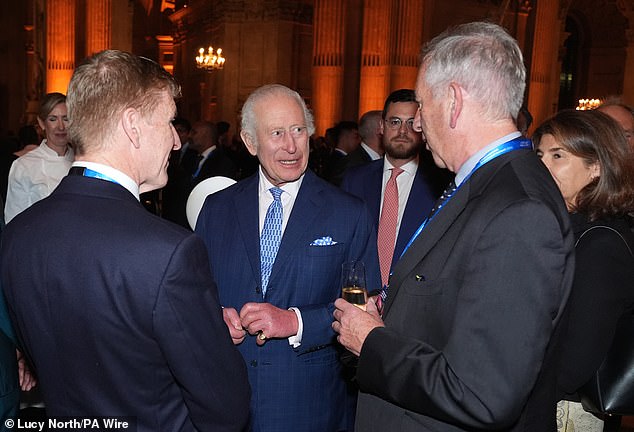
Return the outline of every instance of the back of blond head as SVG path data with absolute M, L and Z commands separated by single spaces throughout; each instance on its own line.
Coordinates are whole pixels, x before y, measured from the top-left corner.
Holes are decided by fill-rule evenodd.
M 165 91 L 173 98 L 180 96 L 180 87 L 171 75 L 157 63 L 149 59 L 118 50 L 106 50 L 87 58 L 74 72 L 68 88 L 67 105 L 70 120 L 68 132 L 70 140 L 78 156 L 98 148 L 115 130 L 120 115 L 128 108 L 135 108 L 144 114 L 151 113 Z

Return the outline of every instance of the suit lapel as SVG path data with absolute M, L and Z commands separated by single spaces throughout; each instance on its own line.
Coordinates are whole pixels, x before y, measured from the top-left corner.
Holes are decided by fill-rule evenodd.
M 366 201 L 368 204 L 368 210 L 374 219 L 375 227 L 378 232 L 378 227 L 380 216 L 380 212 L 382 204 L 381 201 L 381 195 L 383 176 L 383 161 L 381 158 L 380 163 L 376 163 L 368 179 L 370 186 L 366 189 L 370 192 L 369 197 Z
M 325 202 L 321 195 L 321 189 L 317 183 L 315 175 L 311 171 L 307 171 L 303 180 L 292 210 L 289 220 L 285 229 L 282 239 L 271 273 L 269 281 L 273 281 L 289 259 L 294 255 L 294 251 L 304 243 L 312 240 L 306 237 L 307 227 L 314 226 L 321 213 L 320 209 L 324 206 Z
M 259 222 L 258 174 L 257 174 L 244 181 L 241 189 L 233 198 L 236 211 L 236 216 L 237 220 L 245 247 L 246 253 L 252 270 L 253 276 L 259 286 L 261 279 L 260 269 Z
M 458 190 L 436 216 L 429 222 L 407 250 L 403 256 L 398 260 L 393 269 L 393 274 L 390 280 L 390 286 L 388 294 L 388 298 L 383 316 L 385 317 L 389 311 L 391 305 L 398 294 L 399 288 L 405 279 L 411 272 L 424 258 L 429 252 L 440 240 L 465 208 L 470 198 L 470 184 L 467 180 Z
M 497 157 L 484 165 L 465 181 L 441 210 L 428 224 L 397 263 L 394 268 L 388 295 L 388 300 L 385 306 L 384 318 L 389 310 L 393 300 L 397 296 L 399 287 L 411 272 L 425 257 L 434 246 L 439 243 L 447 231 L 464 210 L 468 203 L 482 193 L 497 171 L 512 159 L 524 153 L 524 151 L 513 151 Z
M 402 252 L 413 234 L 423 221 L 430 211 L 434 204 L 433 194 L 427 184 L 421 170 L 420 164 L 416 173 L 403 215 L 396 243 L 394 255 L 392 263 L 392 267 L 396 264 Z

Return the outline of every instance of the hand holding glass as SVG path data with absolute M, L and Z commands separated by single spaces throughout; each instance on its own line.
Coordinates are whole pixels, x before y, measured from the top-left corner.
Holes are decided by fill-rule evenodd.
M 342 263 L 342 274 L 341 278 L 342 294 L 343 299 L 366 311 L 367 295 L 364 263 L 360 261 L 351 261 Z

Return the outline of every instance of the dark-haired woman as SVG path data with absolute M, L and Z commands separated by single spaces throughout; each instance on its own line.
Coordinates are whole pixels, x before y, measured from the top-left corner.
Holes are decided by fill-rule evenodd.
M 557 384 L 560 400 L 577 401 L 576 392 L 591 379 L 601 364 L 613 340 L 617 322 L 623 313 L 631 313 L 634 303 L 634 238 L 629 228 L 628 216 L 634 208 L 634 159 L 621 128 L 609 116 L 597 111 L 562 111 L 541 125 L 533 135 L 535 149 L 559 186 L 570 214 L 576 239 L 575 278 L 568 305 L 569 320 L 563 343 L 562 361 Z M 574 422 L 574 430 L 587 432 L 602 431 L 602 421 L 581 409 L 579 403 L 560 404 L 559 408 L 569 408 L 568 426 L 564 420 L 561 430 L 570 430 L 570 420 Z

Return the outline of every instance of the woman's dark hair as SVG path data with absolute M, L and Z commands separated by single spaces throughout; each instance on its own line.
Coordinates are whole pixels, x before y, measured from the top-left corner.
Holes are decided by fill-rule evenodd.
M 588 166 L 597 162 L 600 169 L 600 175 L 578 193 L 573 210 L 587 215 L 591 220 L 629 214 L 634 210 L 634 154 L 628 146 L 623 130 L 610 116 L 596 110 L 588 111 L 564 110 L 547 120 L 537 128 L 532 138 L 536 148 L 544 135 L 551 135 L 562 148 L 574 155 L 583 159 Z

